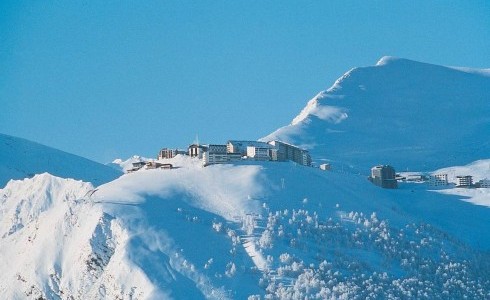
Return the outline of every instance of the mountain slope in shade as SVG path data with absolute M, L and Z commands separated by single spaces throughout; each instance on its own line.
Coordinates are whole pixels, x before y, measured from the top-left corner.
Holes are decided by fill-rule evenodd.
M 78 156 L 71 154 L 27 140 L 21 138 L 0 134 L 0 186 L 4 186 L 10 179 L 20 179 L 47 172 L 54 175 L 66 178 L 72 178 L 89 182 L 98 185 L 112 180 L 123 174 L 112 168 Z
M 464 68 L 451 68 L 384 56 L 375 66 L 355 68 L 349 71 L 336 81 L 332 87 L 314 97 L 290 125 L 281 128 L 261 140 L 281 139 L 311 149 L 314 159 L 332 161 L 332 163 L 364 173 L 374 164 L 387 163 L 394 165 L 396 169 L 431 170 L 447 166 L 466 164 L 478 159 L 488 158 L 490 149 L 490 70 L 475 70 Z

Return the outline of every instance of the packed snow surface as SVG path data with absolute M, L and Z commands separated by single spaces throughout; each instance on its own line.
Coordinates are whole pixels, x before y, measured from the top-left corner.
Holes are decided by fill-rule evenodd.
M 96 189 L 90 184 L 44 174 L 20 181 L 11 181 L 0 193 L 2 210 L 0 216 L 0 259 L 5 262 L 0 275 L 0 293 L 8 298 L 85 299 L 89 298 L 128 299 L 257 299 L 266 297 L 292 299 L 315 298 L 319 299 L 414 298 L 463 298 L 484 299 L 490 297 L 490 239 L 485 225 L 490 217 L 490 209 L 463 201 L 458 197 L 427 190 L 423 184 L 404 184 L 397 190 L 386 190 L 375 187 L 362 176 L 338 172 L 327 172 L 286 162 L 243 162 L 230 165 L 216 165 L 203 168 L 198 160 L 180 156 L 169 161 L 177 168 L 170 170 L 142 170 L 125 175 Z
M 334 165 L 357 172 L 365 173 L 371 166 L 378 164 L 391 164 L 398 170 L 413 170 L 428 171 L 443 167 L 466 164 L 478 159 L 487 159 L 490 148 L 490 115 L 490 78 L 488 70 L 446 67 L 391 57 L 384 57 L 374 66 L 354 68 L 346 73 L 334 83 L 332 87 L 316 95 L 290 124 L 281 128 L 261 140 L 279 139 L 308 148 L 316 161 L 327 160 Z
M 97 185 L 111 181 L 121 175 L 121 172 L 111 168 L 84 158 L 17 137 L 8 136 L 0 133 L 0 187 L 3 187 L 11 179 L 20 179 L 33 176 L 45 172 L 65 178 L 73 178 L 90 182 Z

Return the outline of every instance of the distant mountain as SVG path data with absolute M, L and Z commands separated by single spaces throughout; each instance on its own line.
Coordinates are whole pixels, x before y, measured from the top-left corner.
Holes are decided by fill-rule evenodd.
M 78 156 L 55 149 L 30 141 L 21 138 L 0 134 L 0 187 L 3 187 L 11 179 L 20 179 L 47 172 L 54 175 L 66 178 L 72 178 L 89 182 L 98 185 L 113 180 L 121 175 L 122 173 L 112 168 Z
M 334 164 L 360 172 L 364 172 L 374 164 L 391 164 L 401 170 L 432 170 L 446 166 L 467 164 L 478 159 L 489 158 L 490 152 L 490 70 L 446 67 L 391 57 L 384 57 L 374 66 L 354 68 L 337 80 L 332 87 L 314 97 L 290 125 L 285 126 L 266 136 L 263 140 L 281 139 L 310 149 L 315 160 L 328 159 Z

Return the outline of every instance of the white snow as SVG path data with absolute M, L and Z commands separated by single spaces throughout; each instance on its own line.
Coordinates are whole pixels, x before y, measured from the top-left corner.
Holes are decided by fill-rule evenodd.
M 473 182 L 475 183 L 480 180 L 485 179 L 490 179 L 490 158 L 485 160 L 479 160 L 464 166 L 457 166 L 440 169 L 432 173 L 435 174 L 448 174 L 448 181 L 452 183 L 456 183 L 456 176 L 462 176 L 469 175 L 473 177 Z M 448 189 L 438 190 L 438 192 L 450 195 L 454 195 L 464 201 L 479 205 L 490 207 L 490 188 L 450 188 Z
M 382 163 L 392 164 L 396 170 L 411 170 L 428 171 L 448 166 L 466 164 L 478 159 L 487 159 L 490 152 L 490 140 L 484 138 L 490 135 L 490 107 L 487 102 L 490 97 L 490 79 L 487 70 L 456 69 L 392 57 L 383 57 L 375 66 L 354 68 L 338 79 L 332 87 L 314 97 L 290 124 L 281 128 L 261 139 L 265 141 L 277 139 L 308 147 L 314 159 L 329 159 L 334 167 L 343 168 L 352 172 L 366 174 L 371 166 Z
M 31 177 L 37 174 L 48 172 L 55 175 L 67 178 L 73 178 L 86 181 L 91 182 L 97 185 L 110 181 L 121 175 L 121 172 L 115 170 L 109 167 L 78 156 L 23 139 L 6 135 L 0 133 L 0 187 L 3 187 L 11 179 L 22 179 L 27 177 Z
M 421 183 L 401 183 L 398 190 L 381 189 L 371 184 L 364 175 L 373 164 L 391 163 L 401 171 L 428 171 L 448 173 L 450 182 L 458 175 L 472 175 L 477 180 L 490 177 L 488 129 L 488 103 L 489 79 L 478 72 L 462 71 L 385 56 L 376 66 L 351 69 L 328 90 L 317 95 L 291 124 L 278 130 L 266 139 L 280 138 L 289 143 L 310 147 L 316 160 L 332 160 L 334 167 L 328 172 L 287 162 L 264 162 L 242 161 L 224 165 L 201 166 L 201 161 L 180 155 L 168 161 L 175 169 L 141 170 L 118 177 L 119 173 L 65 153 L 23 140 L 0 135 L 0 179 L 31 178 L 11 181 L 0 191 L 0 294 L 5 299 L 355 299 L 490 299 L 490 237 L 488 230 L 490 189 L 463 189 L 450 186 L 433 190 Z M 113 163 L 124 169 L 140 156 L 118 161 Z M 85 182 L 49 175 L 46 171 L 91 182 Z
M 76 298 L 133 298 L 138 299 L 227 298 L 244 299 L 251 295 L 294 298 L 298 295 L 325 298 L 377 297 L 390 293 L 397 297 L 409 297 L 410 281 L 431 298 L 446 291 L 471 297 L 486 295 L 490 292 L 489 268 L 472 257 L 484 257 L 490 248 L 485 222 L 490 216 L 490 209 L 473 205 L 449 195 L 429 191 L 419 184 L 407 184 L 394 191 L 377 188 L 361 176 L 337 172 L 325 172 L 291 163 L 269 162 L 201 167 L 200 161 L 180 156 L 171 162 L 179 168 L 170 170 L 142 170 L 125 175 L 94 190 L 92 185 L 45 174 L 21 181 L 11 181 L 0 193 L 2 197 L 0 259 L 7 262 L 0 276 L 0 292 L 10 298 L 34 295 L 55 299 L 72 295 Z M 448 276 L 452 281 L 443 286 L 433 285 L 437 271 L 454 265 L 458 267 Z M 456 282 L 461 282 L 467 287 L 462 289 Z M 427 271 L 419 271 L 424 264 Z

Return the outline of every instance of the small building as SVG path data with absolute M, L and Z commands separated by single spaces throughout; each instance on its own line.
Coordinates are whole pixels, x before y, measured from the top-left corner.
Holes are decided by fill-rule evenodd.
M 480 188 L 490 188 L 490 179 L 484 178 L 486 179 L 483 179 L 477 182 L 475 185 Z
M 322 170 L 326 171 L 331 170 L 331 165 L 328 163 L 323 163 L 325 164 L 320 164 L 319 168 Z
M 145 166 L 146 164 L 146 162 L 144 161 L 136 161 L 138 162 L 133 162 L 132 164 L 132 168 L 127 170 L 126 172 L 129 173 L 131 173 L 139 170 Z
M 430 186 L 447 186 L 448 184 L 448 175 L 446 174 L 436 174 L 428 176 L 430 177 L 428 182 Z
M 456 176 L 456 187 L 470 187 L 473 185 L 473 181 L 472 176 L 468 175 L 463 175 L 465 176 Z
M 398 187 L 397 183 L 395 170 L 392 166 L 388 165 L 377 165 L 379 166 L 374 166 L 371 170 L 371 175 L 369 179 L 372 183 L 383 188 L 391 189 L 395 189 Z
M 169 159 L 174 157 L 177 155 L 186 155 L 188 154 L 187 151 L 183 150 L 175 149 L 164 148 L 162 149 L 161 149 L 158 155 L 158 160 L 165 159 Z
M 406 175 L 404 180 L 408 182 L 424 182 L 425 180 L 425 176 L 420 174 L 410 174 Z
M 159 160 L 163 159 L 167 159 L 175 157 L 177 155 L 177 151 L 176 149 L 172 149 L 165 148 L 161 149 L 158 155 L 157 159 Z
M 172 169 L 173 167 L 173 165 L 168 163 L 162 163 L 151 161 L 150 161 L 146 163 L 146 169 L 159 169 L 157 168 L 164 169 Z

